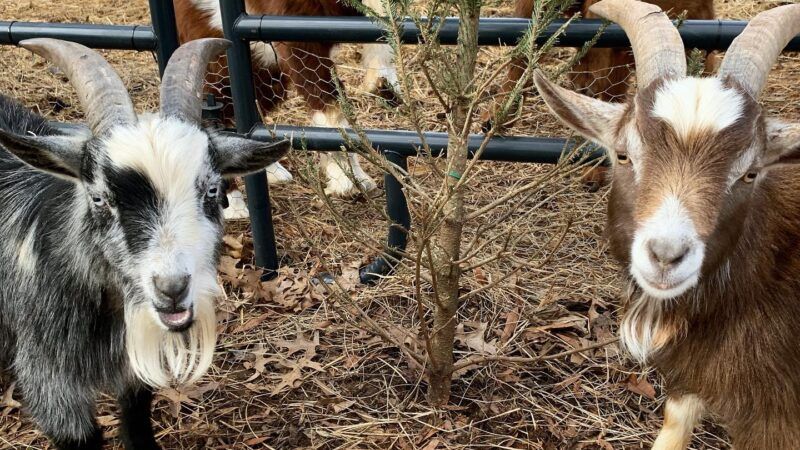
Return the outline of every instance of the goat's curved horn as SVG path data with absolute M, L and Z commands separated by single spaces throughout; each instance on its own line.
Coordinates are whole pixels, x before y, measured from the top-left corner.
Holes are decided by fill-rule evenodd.
M 800 33 L 800 4 L 792 4 L 774 8 L 759 14 L 751 20 L 745 29 L 733 42 L 729 48 L 718 72 L 718 77 L 723 78 L 730 77 L 738 81 L 754 98 L 758 97 L 765 85 L 770 70 L 784 48 L 793 37 Z
M 639 88 L 645 88 L 660 77 L 684 77 L 686 73 L 686 58 L 683 43 L 679 33 L 666 14 L 658 6 L 634 0 L 603 0 L 589 7 L 591 12 L 619 24 L 627 34 L 632 45 L 636 67 L 636 76 Z
M 128 93 L 121 79 L 108 62 L 98 53 L 80 44 L 49 38 L 35 38 L 21 41 L 20 46 L 48 60 L 64 72 L 74 88 L 85 111 L 86 120 L 95 135 L 101 135 L 114 125 L 136 123 L 137 116 Z
M 205 38 L 188 42 L 176 50 L 170 60 L 164 73 L 160 92 L 161 110 L 161 115 L 165 117 L 175 116 L 192 123 L 200 124 L 202 117 L 202 105 L 201 101 L 206 70 L 211 58 L 218 56 L 230 46 L 230 41 L 217 38 Z

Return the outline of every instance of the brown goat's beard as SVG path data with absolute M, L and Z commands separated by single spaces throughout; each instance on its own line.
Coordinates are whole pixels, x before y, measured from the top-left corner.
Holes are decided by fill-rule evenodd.
M 626 308 L 619 330 L 620 339 L 623 346 L 634 360 L 642 364 L 647 362 L 653 354 L 662 348 L 675 337 L 678 331 L 674 324 L 665 319 L 665 311 L 673 300 L 658 299 L 648 296 L 632 279 L 628 279 L 626 291 L 624 292 Z

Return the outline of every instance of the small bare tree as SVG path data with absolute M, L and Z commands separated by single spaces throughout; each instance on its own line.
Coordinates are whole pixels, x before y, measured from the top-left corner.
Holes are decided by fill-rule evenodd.
M 345 95 L 341 97 L 342 108 L 359 138 L 349 145 L 383 171 L 392 174 L 402 183 L 414 219 L 412 229 L 408 230 L 410 245 L 396 264 L 398 270 L 410 270 L 414 275 L 413 291 L 408 294 L 417 300 L 422 353 L 397 340 L 392 333 L 352 302 L 345 289 L 333 289 L 351 313 L 355 312 L 369 329 L 390 340 L 422 368 L 428 384 L 427 399 L 432 406 L 440 406 L 448 403 L 454 371 L 499 358 L 478 356 L 454 362 L 454 343 L 458 323 L 457 310 L 470 298 L 504 283 L 523 267 L 543 265 L 569 226 L 568 220 L 558 235 L 551 236 L 540 254 L 521 261 L 512 251 L 522 237 L 513 235 L 514 226 L 500 226 L 524 220 L 555 193 L 523 212 L 520 208 L 534 196 L 582 167 L 574 164 L 574 152 L 532 181 L 515 187 L 486 204 L 472 205 L 467 203 L 468 192 L 477 188 L 476 164 L 497 129 L 486 132 L 478 147 L 470 155 L 470 136 L 477 127 L 476 120 L 480 107 L 491 100 L 496 108 L 494 124 L 508 123 L 509 115 L 523 113 L 515 107 L 528 92 L 531 76 L 541 56 L 550 50 L 561 30 L 541 45 L 535 44 L 543 32 L 571 4 L 573 0 L 536 0 L 531 27 L 513 50 L 498 60 L 479 68 L 478 30 L 483 0 L 431 0 L 421 4 L 407 0 L 383 0 L 386 17 L 376 17 L 388 31 L 387 42 L 394 48 L 403 102 L 397 113 L 416 131 L 421 143 L 416 165 L 426 165 L 425 175 L 418 175 L 390 163 L 374 150 L 359 124 L 353 105 Z M 469 292 L 463 293 L 462 274 L 501 261 L 511 261 L 516 268 L 506 271 L 502 277 Z M 492 98 L 491 90 L 513 59 L 528 61 L 524 75 L 505 98 Z M 357 224 L 338 212 L 335 202 L 325 196 L 320 183 L 309 177 L 341 226 L 367 245 L 381 246 L 380 237 L 365 235 Z M 431 106 L 439 110 L 448 135 L 446 152 L 431 147 L 424 137 Z M 432 18 L 459 17 L 457 44 L 452 46 L 442 45 L 437 38 L 445 22 Z M 402 25 L 410 21 L 421 31 L 419 46 L 408 46 L 401 43 Z M 588 45 L 556 70 L 563 72 L 588 49 Z M 436 105 L 419 97 L 420 93 L 431 93 Z M 367 203 L 381 212 L 381 206 L 368 199 Z M 353 5 L 375 15 L 358 1 Z M 534 361 L 526 358 L 509 358 L 514 362 Z

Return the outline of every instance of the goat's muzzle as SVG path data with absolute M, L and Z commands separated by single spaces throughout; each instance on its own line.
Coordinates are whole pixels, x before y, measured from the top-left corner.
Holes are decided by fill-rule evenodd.
M 157 299 L 155 303 L 155 308 L 163 325 L 172 331 L 184 331 L 191 325 L 193 317 L 191 306 L 186 300 L 190 289 L 191 276 L 187 274 L 182 274 L 178 275 L 159 275 L 153 276 L 153 284 L 155 288 Z
M 671 196 L 665 198 L 659 208 L 637 227 L 631 247 L 631 264 L 630 271 L 635 280 L 648 295 L 660 299 L 670 299 L 681 295 L 697 284 L 700 276 L 705 254 L 705 244 L 698 234 L 691 216 L 677 197 Z

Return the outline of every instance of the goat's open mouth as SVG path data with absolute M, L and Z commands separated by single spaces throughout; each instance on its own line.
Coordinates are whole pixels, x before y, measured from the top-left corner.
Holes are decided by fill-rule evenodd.
M 163 312 L 159 311 L 158 314 L 160 320 L 169 330 L 177 332 L 186 330 L 191 326 L 193 318 L 193 314 L 191 309 L 184 309 L 186 310 L 171 312 Z

